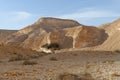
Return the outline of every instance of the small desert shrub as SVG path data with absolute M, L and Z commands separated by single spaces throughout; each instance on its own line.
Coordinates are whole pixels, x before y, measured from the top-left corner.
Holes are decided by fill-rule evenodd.
M 36 59 L 45 55 L 46 54 L 41 53 L 38 53 L 34 54 L 28 56 L 32 59 Z
M 21 55 L 23 54 L 17 54 L 16 52 L 15 56 L 10 57 L 9 61 L 18 61 L 23 60 L 36 59 L 45 55 L 46 55 L 48 54 L 40 53 L 31 54 L 27 55 L 25 54 Z
M 78 54 L 73 54 L 73 56 L 78 56 Z
M 120 50 L 116 50 L 113 52 L 120 53 Z
M 103 61 L 103 63 L 107 63 L 112 64 L 116 61 L 112 60 L 106 60 L 108 61 Z
M 111 76 L 114 77 L 120 77 L 120 74 L 113 72 L 115 73 L 111 73 Z
M 11 77 L 22 76 L 26 74 L 24 72 L 12 71 L 8 71 L 4 73 L 6 76 L 13 76 Z
M 65 73 L 60 75 L 58 80 L 82 80 L 80 79 L 79 79 L 77 75 L 68 73 Z
M 38 63 L 35 61 L 25 60 L 23 63 L 23 65 L 34 65 Z
M 48 44 L 48 43 L 42 46 L 44 48 L 56 50 L 60 49 L 60 47 L 58 43 L 52 43 Z
M 88 73 L 82 74 L 80 75 L 79 73 L 79 76 L 75 74 L 68 73 L 64 73 L 59 75 L 57 80 L 94 80 L 92 76 L 90 76 L 92 75 Z
M 55 57 L 50 57 L 49 60 L 53 61 L 57 61 L 59 60 Z
M 86 72 L 83 76 L 83 78 L 81 79 L 86 80 L 94 80 L 91 75 L 91 74 Z
M 17 55 L 15 56 L 10 58 L 9 61 L 16 61 L 25 60 L 29 59 L 25 56 L 21 55 Z

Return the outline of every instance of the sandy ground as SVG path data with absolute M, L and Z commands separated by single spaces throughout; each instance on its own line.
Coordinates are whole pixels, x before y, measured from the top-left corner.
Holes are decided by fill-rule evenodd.
M 120 80 L 120 53 L 116 52 L 94 51 L 66 51 L 64 52 L 59 52 L 55 54 L 52 54 L 41 57 L 35 59 L 31 59 L 28 61 L 33 61 L 37 63 L 38 64 L 32 65 L 23 65 L 23 62 L 26 60 L 17 61 L 13 61 L 9 62 L 8 59 L 9 58 L 1 59 L 0 60 L 0 80 L 57 80 L 58 76 L 61 74 L 68 73 L 75 74 L 82 78 L 83 77 L 87 78 L 84 80 Z

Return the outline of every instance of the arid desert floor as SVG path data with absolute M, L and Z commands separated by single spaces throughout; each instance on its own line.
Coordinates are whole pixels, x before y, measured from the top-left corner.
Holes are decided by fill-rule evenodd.
M 53 54 L 46 55 L 41 57 L 35 57 L 30 59 L 22 60 L 16 60 L 12 61 L 8 60 L 11 58 L 6 58 L 0 59 L 0 80 L 77 80 L 75 79 L 60 79 L 60 75 L 67 74 L 73 74 L 79 77 L 79 80 L 120 80 L 120 53 L 116 51 L 112 52 L 108 51 L 86 51 L 74 50 L 72 51 L 60 51 Z

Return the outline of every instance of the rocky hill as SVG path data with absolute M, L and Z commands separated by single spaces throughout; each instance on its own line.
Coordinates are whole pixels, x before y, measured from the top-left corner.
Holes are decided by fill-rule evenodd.
M 106 32 L 106 34 L 107 32 L 109 36 L 105 42 L 101 45 L 94 49 L 103 50 L 114 50 L 112 51 L 116 50 L 120 50 L 120 19 L 117 20 L 108 24 L 102 25 L 102 27 Z
M 120 48 L 120 19 L 117 20 L 111 23 L 102 25 L 100 27 L 88 26 L 83 25 L 77 22 L 78 21 L 64 19 L 50 18 L 42 18 L 35 22 L 35 23 L 24 28 L 18 31 L 13 31 L 1 30 L 0 33 L 0 39 L 2 42 L 0 45 L 0 80 L 14 80 L 15 78 L 21 80 L 120 80 Z M 43 46 L 47 45 L 47 47 L 51 47 L 51 46 L 47 44 L 52 44 L 52 46 L 58 46 L 58 44 L 61 50 L 55 51 L 55 54 L 48 54 L 40 51 L 43 51 Z M 53 44 L 51 43 L 57 43 L 57 45 Z M 103 51 L 103 50 L 107 50 L 108 51 Z M 46 49 L 49 50 L 51 49 Z M 113 51 L 116 50 L 118 51 Z
M 5 38 L 14 33 L 18 31 L 16 30 L 0 30 L 0 42 L 4 41 Z
M 73 48 L 80 48 L 89 47 L 96 46 L 101 44 L 106 40 L 108 36 L 103 29 L 101 29 L 91 26 L 78 26 L 76 27 L 64 29 L 67 31 L 67 34 L 65 35 L 70 36 L 73 38 Z
M 41 51 L 41 46 L 45 45 L 46 44 L 57 43 L 60 47 L 60 49 L 71 48 L 78 48 L 89 47 L 99 45 L 103 43 L 107 38 L 107 35 L 103 29 L 100 29 L 93 26 L 86 26 L 79 23 L 77 21 L 65 19 L 51 18 L 42 18 L 35 22 L 35 23 L 24 28 L 16 32 L 10 36 L 5 40 L 5 44 L 9 45 L 10 46 L 18 46 L 26 48 L 29 48 L 33 50 L 40 51 Z

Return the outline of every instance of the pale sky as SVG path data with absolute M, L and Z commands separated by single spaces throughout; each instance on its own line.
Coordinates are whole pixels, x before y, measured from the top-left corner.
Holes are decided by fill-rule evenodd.
M 32 24 L 40 18 L 43 17 L 53 17 L 67 19 L 72 19 L 76 20 L 80 23 L 85 25 L 89 25 L 98 26 L 101 24 L 111 22 L 119 18 L 120 18 L 120 0 L 0 0 L 0 29 L 21 29 L 27 26 L 28 25 Z

